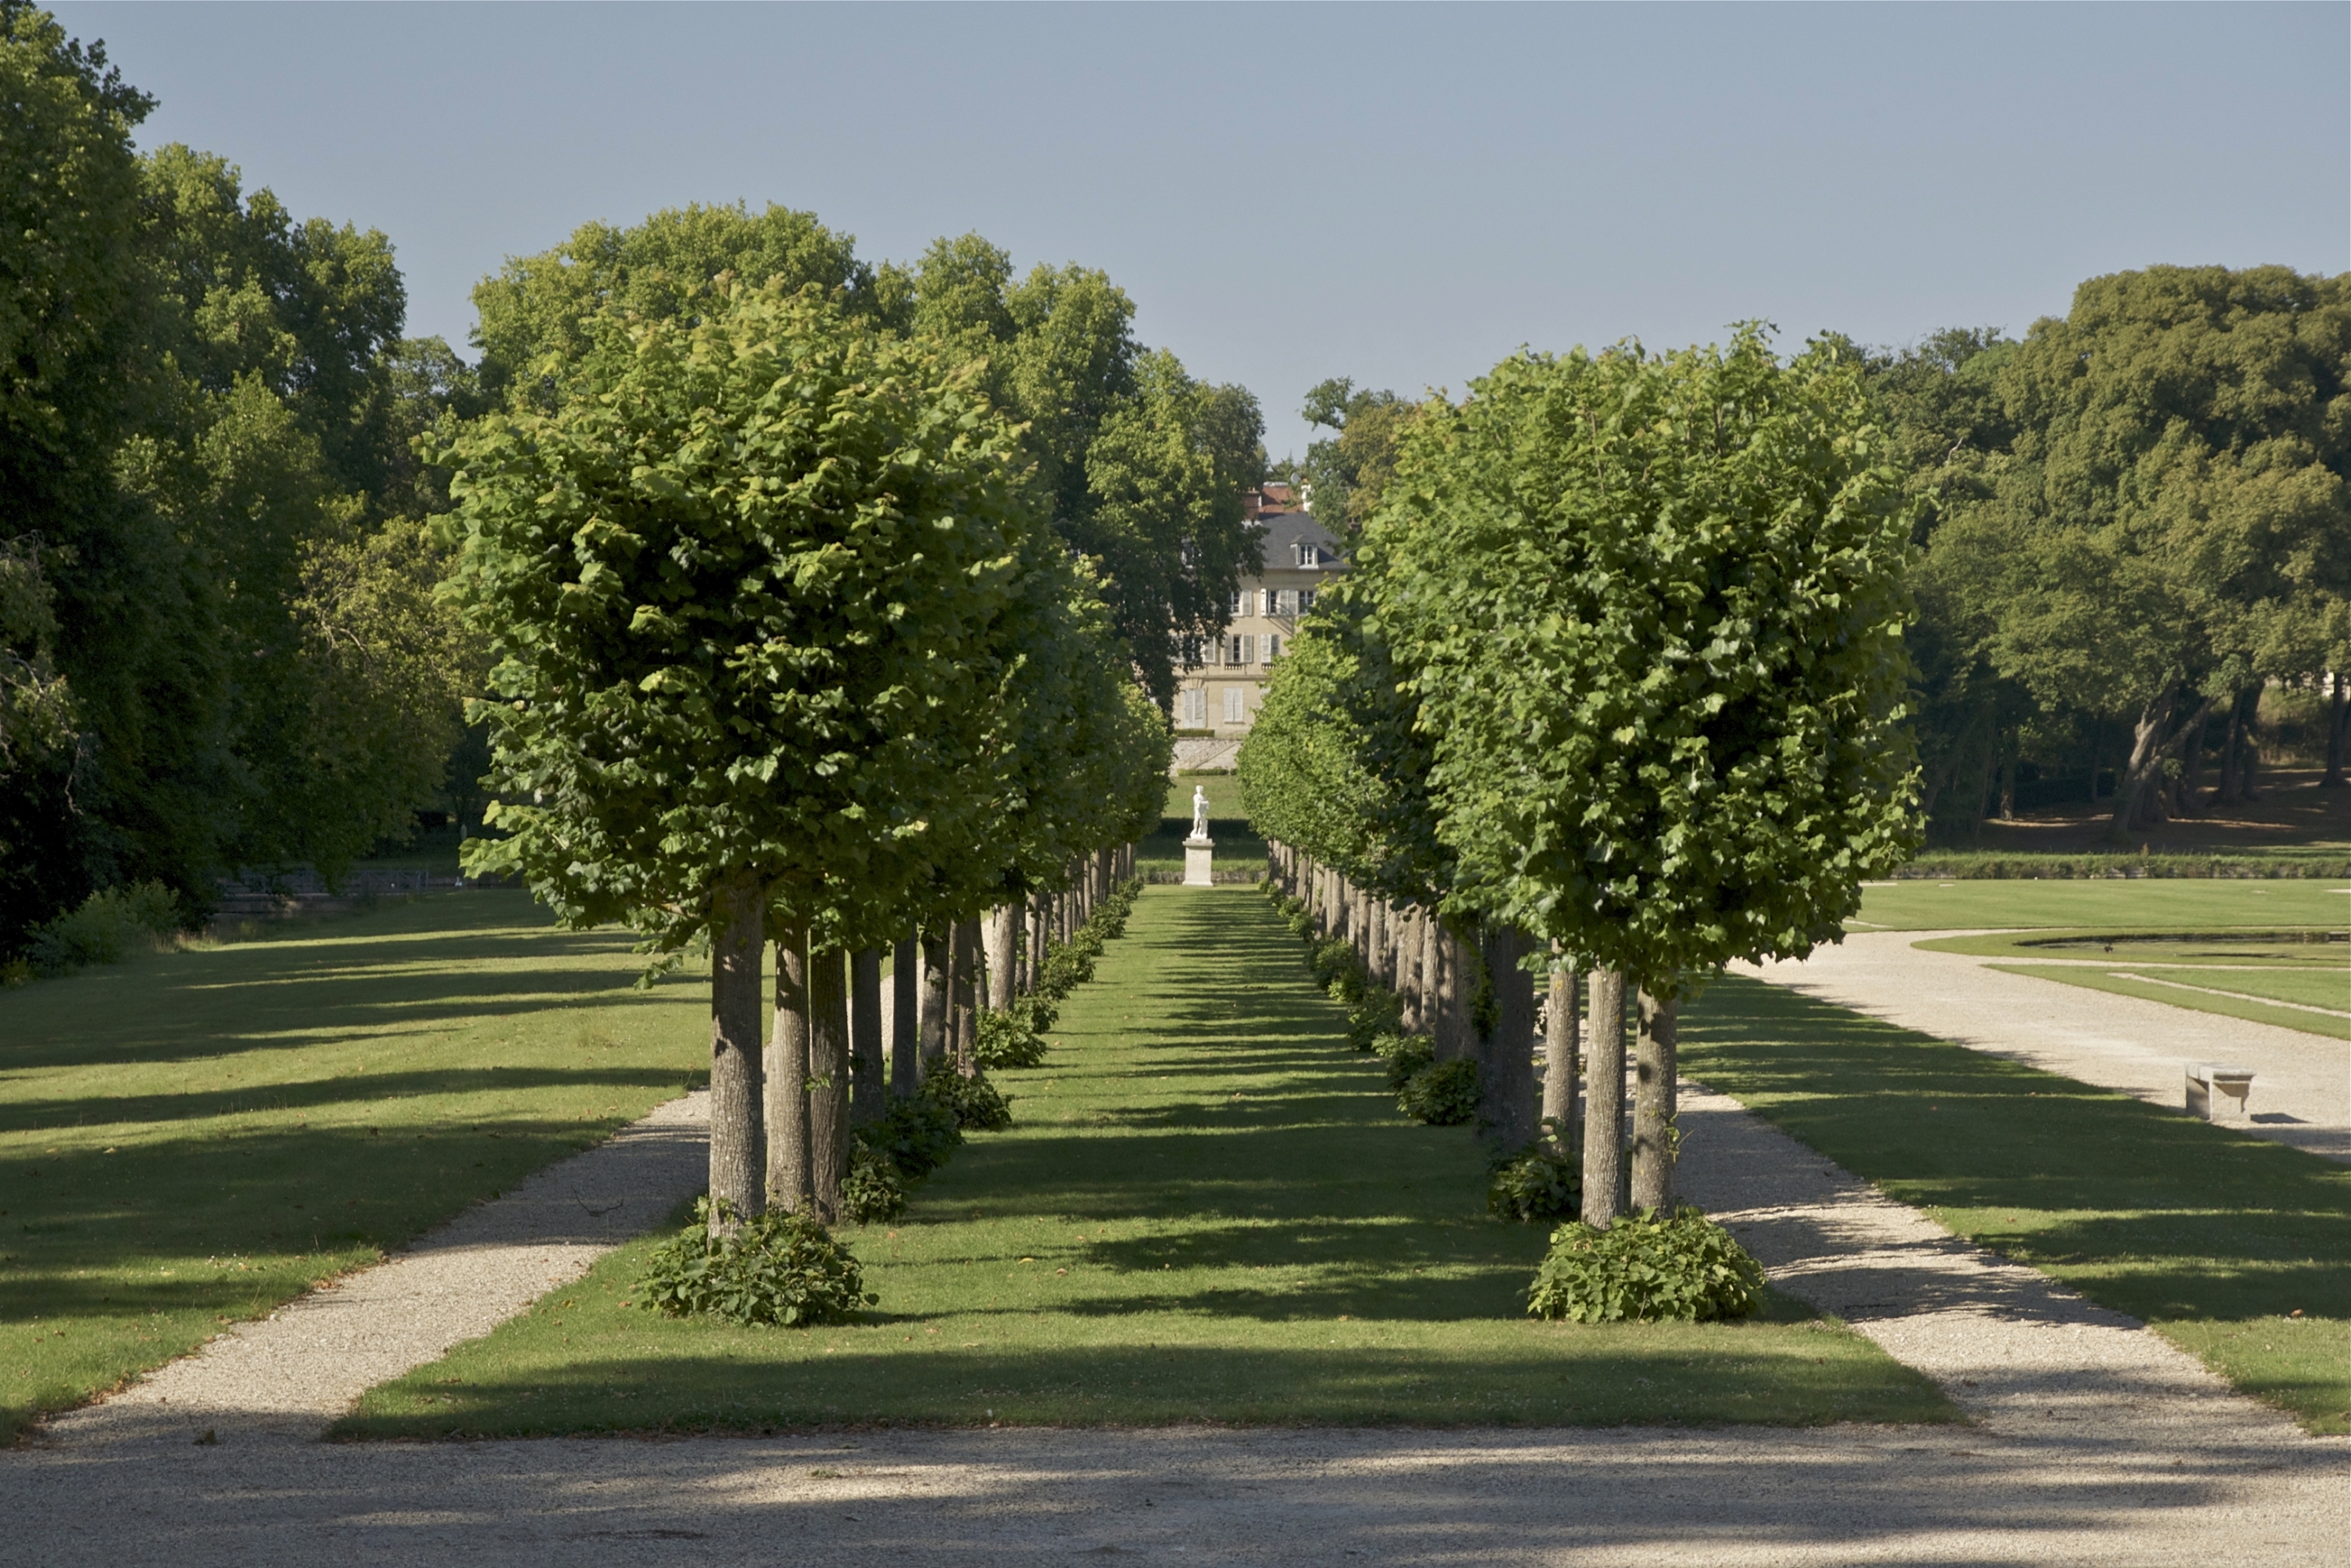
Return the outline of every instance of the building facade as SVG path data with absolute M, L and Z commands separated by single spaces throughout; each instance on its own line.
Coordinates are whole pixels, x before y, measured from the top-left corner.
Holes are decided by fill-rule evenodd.
M 1263 575 L 1245 580 L 1236 594 L 1225 636 L 1198 651 L 1198 660 L 1180 670 L 1175 717 L 1178 733 L 1238 740 L 1252 725 L 1271 670 L 1317 593 L 1343 570 L 1335 538 L 1303 510 L 1272 510 L 1289 501 L 1287 487 L 1271 486 L 1249 497 L 1254 524 L 1260 531 L 1264 565 Z

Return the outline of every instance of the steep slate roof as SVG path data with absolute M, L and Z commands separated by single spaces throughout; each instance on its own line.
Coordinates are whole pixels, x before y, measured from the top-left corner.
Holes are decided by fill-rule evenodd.
M 1266 570 L 1294 569 L 1293 547 L 1301 540 L 1321 546 L 1326 554 L 1338 556 L 1339 540 L 1305 511 L 1261 513 L 1257 521 L 1263 543 L 1263 557 Z

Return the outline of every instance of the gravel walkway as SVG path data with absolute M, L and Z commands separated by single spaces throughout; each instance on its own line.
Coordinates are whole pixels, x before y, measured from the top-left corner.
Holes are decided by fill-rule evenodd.
M 1949 1388 L 1973 1420 L 1969 1427 L 1493 1431 L 1156 1429 L 878 1432 L 793 1438 L 329 1446 L 314 1436 L 360 1390 L 482 1332 L 695 1188 L 702 1176 L 701 1105 L 687 1100 L 473 1213 L 402 1259 L 320 1293 L 99 1406 L 52 1422 L 37 1443 L 0 1457 L 0 1517 L 9 1521 L 6 1555 L 52 1565 L 159 1562 L 200 1568 L 307 1557 L 350 1563 L 770 1563 L 784 1556 L 859 1563 L 1008 1564 L 1072 1555 L 1283 1564 L 1374 1562 L 1617 1564 L 2340 1564 L 2351 1529 L 2351 1448 L 2303 1435 L 2146 1332 L 2027 1270 L 1979 1254 L 1720 1096 L 1689 1085 L 1683 1104 L 1689 1195 L 1723 1215 L 1788 1289 L 1820 1302 Z
M 2231 1125 L 2334 1159 L 2351 1161 L 2351 1041 L 2001 971 L 1987 966 L 2003 960 L 1917 949 L 1917 941 L 1970 933 L 1913 931 L 1855 934 L 1802 961 L 1732 967 L 1739 971 L 1918 1031 L 2184 1112 L 2185 1071 L 2191 1062 L 2224 1062 L 2253 1068 L 2252 1121 Z
M 604 1251 L 666 1220 L 678 1204 L 705 1188 L 707 1167 L 707 1093 L 701 1091 L 665 1103 L 603 1145 L 540 1171 L 513 1191 L 480 1205 L 392 1260 L 295 1300 L 268 1319 L 225 1333 L 195 1355 L 167 1364 L 109 1400 L 56 1417 L 45 1427 L 49 1440 L 72 1444 L 152 1437 L 183 1445 L 209 1428 L 221 1439 L 266 1433 L 312 1440 L 364 1390 L 438 1358 L 462 1340 L 480 1337 L 552 1288 L 578 1280 Z

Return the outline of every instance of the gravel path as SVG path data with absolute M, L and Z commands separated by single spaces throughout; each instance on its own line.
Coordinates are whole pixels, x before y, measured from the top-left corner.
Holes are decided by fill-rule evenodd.
M 1164 1429 L 877 1432 L 802 1437 L 329 1446 L 314 1436 L 358 1391 L 486 1329 L 695 1189 L 702 1176 L 701 1104 L 676 1101 L 608 1145 L 554 1167 L 391 1263 L 319 1293 L 96 1406 L 52 1422 L 35 1444 L 0 1457 L 1 1557 L 60 1565 L 159 1562 L 200 1568 L 308 1557 L 350 1563 L 770 1563 L 784 1554 L 854 1563 L 1006 1564 L 1072 1555 L 1283 1564 L 1378 1562 L 1618 1564 L 2340 1564 L 2351 1529 L 2351 1449 L 2308 1437 L 2144 1331 L 2027 1270 L 1979 1254 L 1722 1097 L 1687 1087 L 1685 1175 L 1691 1197 L 1722 1214 L 1786 1287 L 1829 1308 L 1949 1389 L 1972 1419 L 1969 1427 L 1493 1431 Z
M 2176 1109 L 2183 1109 L 2185 1071 L 2190 1062 L 2224 1062 L 2253 1068 L 2252 1121 L 2231 1124 L 2333 1159 L 2351 1161 L 2351 1041 L 2008 973 L 1987 967 L 2000 960 L 1916 948 L 1917 941 L 1965 932 L 1856 933 L 1800 962 L 1734 966 L 1734 969 L 1904 1027 Z
M 704 1189 L 707 1167 L 707 1093 L 701 1091 L 665 1103 L 603 1145 L 539 1171 L 513 1191 L 478 1206 L 394 1260 L 298 1298 L 270 1317 L 222 1334 L 196 1354 L 168 1364 L 110 1399 L 54 1418 L 45 1427 L 49 1440 L 71 1444 L 154 1438 L 182 1445 L 209 1428 L 221 1439 L 267 1433 L 312 1440 L 364 1390 L 438 1358 L 461 1341 L 484 1335 L 549 1290 L 578 1279 L 611 1248 L 664 1221 L 681 1202 Z

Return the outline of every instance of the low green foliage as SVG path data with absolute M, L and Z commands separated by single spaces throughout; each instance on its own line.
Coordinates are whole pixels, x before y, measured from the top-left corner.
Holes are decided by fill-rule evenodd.
M 925 1080 L 920 1092 L 951 1113 L 960 1129 L 967 1131 L 998 1131 L 1011 1124 L 1012 1117 L 1008 1103 L 981 1072 L 967 1078 L 951 1070 L 942 1070 Z
M 2043 854 L 1984 852 L 1953 852 L 1919 854 L 1896 875 L 1904 880 L 2061 880 L 2145 878 L 2248 879 L 2351 878 L 2351 860 L 2335 846 L 2320 845 L 2279 854 Z
M 1381 988 L 1368 987 L 1349 1009 L 1347 1034 L 1349 1043 L 1357 1051 L 1371 1051 L 1381 1038 L 1397 1031 L 1401 1025 L 1402 999 L 1394 993 Z
M 1425 1034 L 1405 1034 L 1391 1031 L 1377 1038 L 1371 1047 L 1373 1053 L 1384 1063 L 1387 1084 L 1391 1092 L 1400 1094 L 1406 1084 L 1417 1074 L 1435 1063 L 1434 1041 Z
M 852 1148 L 849 1168 L 841 1185 L 843 1213 L 855 1223 L 865 1225 L 896 1219 L 904 1213 L 907 1202 L 907 1178 L 889 1153 L 861 1138 Z
M 806 1327 L 851 1322 L 879 1298 L 864 1292 L 862 1271 L 854 1257 L 812 1217 L 771 1209 L 746 1222 L 738 1219 L 727 1205 L 698 1199 L 693 1222 L 652 1255 L 637 1290 L 640 1307 L 674 1316 L 707 1314 L 747 1326 Z
M 1396 1095 L 1399 1108 L 1424 1124 L 1439 1126 L 1465 1125 L 1476 1116 L 1479 1094 L 1478 1064 L 1466 1057 L 1426 1066 L 1412 1075 Z
M 88 966 L 116 963 L 173 935 L 188 922 L 176 898 L 162 883 L 152 881 L 94 892 L 79 907 L 34 928 L 21 958 L 26 973 L 46 978 L 60 977 Z
M 1544 1120 L 1546 1136 L 1497 1163 L 1488 1186 L 1488 1212 L 1500 1219 L 1527 1225 L 1573 1218 L 1580 1212 L 1582 1187 L 1580 1152 L 1550 1136 L 1558 1131 L 1554 1119 Z
M 1762 1269 L 1728 1232 L 1695 1208 L 1684 1208 L 1670 1218 L 1638 1210 L 1601 1231 L 1577 1220 L 1562 1226 L 1552 1235 L 1551 1247 L 1529 1291 L 1529 1315 L 1593 1323 L 1634 1321 L 1701 1322 L 1742 1318 L 1754 1312 L 1764 1297 Z
M 885 1116 L 857 1130 L 859 1143 L 887 1157 L 905 1180 L 918 1180 L 945 1163 L 963 1140 L 962 1127 L 952 1106 L 935 1093 L 921 1093 L 904 1100 L 893 1099 Z
M 982 1012 L 977 1019 L 974 1057 L 982 1070 L 1020 1069 L 1040 1066 L 1047 1054 L 1048 1043 L 1031 1024 L 1028 1015 L 1019 1010 Z

